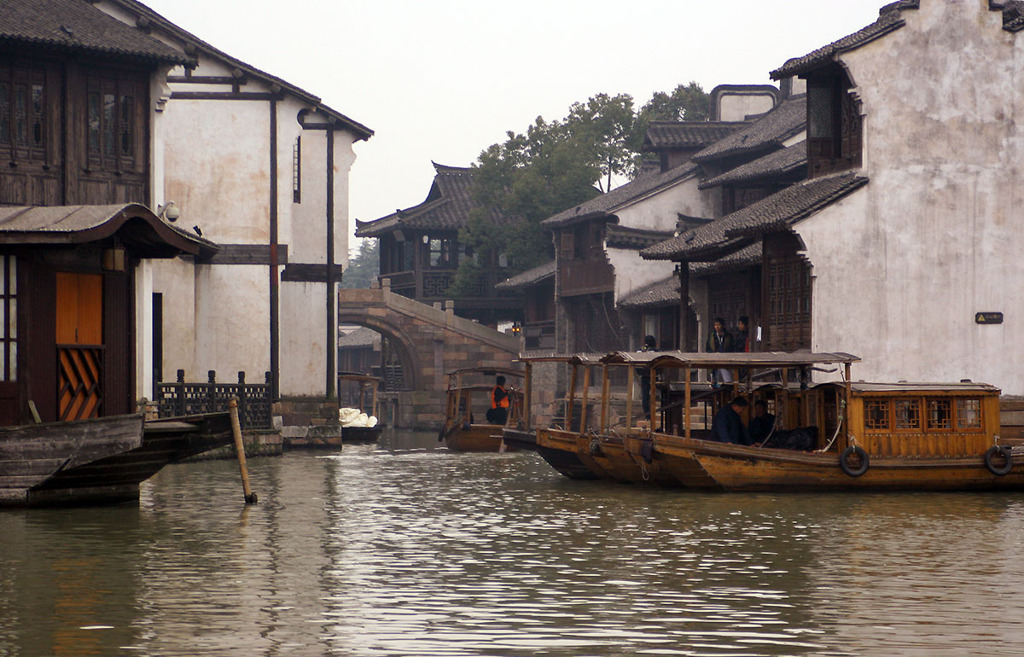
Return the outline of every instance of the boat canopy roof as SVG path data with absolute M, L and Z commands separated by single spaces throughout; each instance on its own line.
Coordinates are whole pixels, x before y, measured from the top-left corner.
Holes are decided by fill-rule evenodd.
M 571 353 L 571 354 L 552 352 L 528 352 L 521 353 L 517 359 L 518 362 L 562 362 L 574 364 L 593 365 L 600 364 L 606 355 L 605 353 Z
M 383 379 L 375 376 L 356 373 L 341 372 L 337 375 L 340 381 L 369 382 L 382 383 Z
M 999 394 L 1001 389 L 989 384 L 967 381 L 951 383 L 933 382 L 923 383 L 917 382 L 880 383 L 875 382 L 853 381 L 850 388 L 857 393 L 868 394 L 872 393 L 883 394 L 912 393 L 935 394 L 939 393 L 952 394 L 975 394 L 979 393 L 992 394 Z
M 509 375 L 514 377 L 523 378 L 526 374 L 521 370 L 504 368 L 500 367 L 473 367 L 469 368 L 461 368 L 447 372 L 447 376 L 465 375 L 477 373 L 485 375 Z
M 832 364 L 843 364 L 859 362 L 861 358 L 845 353 L 816 353 L 804 351 L 790 352 L 741 352 L 719 353 L 713 352 L 697 353 L 676 351 L 658 352 L 620 352 L 609 353 L 601 358 L 601 362 L 608 364 L 646 365 L 658 368 L 666 367 L 717 368 L 748 368 L 797 367 Z

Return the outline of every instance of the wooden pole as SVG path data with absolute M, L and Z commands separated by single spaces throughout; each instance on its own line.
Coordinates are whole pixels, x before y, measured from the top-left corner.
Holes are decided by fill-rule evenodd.
M 580 426 L 579 431 L 581 434 L 586 432 L 587 411 L 587 407 L 589 388 L 590 384 L 591 370 L 591 366 L 584 366 L 583 388 L 581 398 L 581 405 Z
M 684 432 L 687 439 L 691 438 L 691 369 L 689 365 L 684 366 L 684 381 L 685 389 L 684 398 L 685 430 Z
M 251 491 L 243 442 L 238 413 L 237 399 L 233 396 L 229 401 L 229 409 L 236 452 L 239 464 L 243 488 L 244 498 L 246 504 L 256 504 L 258 500 L 257 495 Z
M 565 420 L 566 424 L 565 431 L 572 431 L 573 406 L 577 381 L 577 366 L 574 362 L 571 366 L 570 388 L 569 388 L 567 405 L 565 415 Z
M 609 377 L 608 366 L 606 363 L 602 369 L 602 393 L 600 430 L 603 435 L 608 429 L 608 419 L 610 402 L 609 401 Z
M 524 392 L 524 405 L 522 423 L 525 429 L 529 432 L 532 428 L 532 362 L 525 362 Z
M 627 387 L 628 393 L 626 403 L 626 427 L 632 429 L 633 427 L 633 408 L 634 380 L 635 374 L 634 367 L 628 367 L 627 382 Z

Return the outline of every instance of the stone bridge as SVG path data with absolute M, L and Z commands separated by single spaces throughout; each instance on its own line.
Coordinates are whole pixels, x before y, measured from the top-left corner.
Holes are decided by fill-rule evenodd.
M 508 335 L 455 315 L 451 302 L 446 302 L 446 308 L 430 306 L 392 292 L 386 278 L 383 286 L 369 289 L 339 289 L 338 323 L 368 327 L 388 338 L 390 346 L 397 351 L 403 369 L 406 391 L 386 395 L 386 400 L 396 405 L 389 413 L 381 409 L 382 419 L 393 419 L 397 427 L 418 429 L 438 429 L 443 423 L 445 408 L 446 373 L 459 368 L 472 367 L 509 368 L 520 351 L 521 338 Z

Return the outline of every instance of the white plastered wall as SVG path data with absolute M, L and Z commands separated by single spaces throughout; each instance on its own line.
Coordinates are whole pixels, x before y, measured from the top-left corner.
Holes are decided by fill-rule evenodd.
M 708 195 L 697 188 L 699 181 L 695 175 L 681 181 L 677 184 L 615 211 L 620 226 L 650 230 L 675 231 L 678 214 L 690 216 L 712 217 L 712 212 Z M 675 263 L 668 261 L 642 259 L 637 250 L 605 248 L 608 258 L 615 270 L 615 302 L 636 289 L 661 280 L 672 274 Z
M 864 363 L 855 367 L 855 377 L 873 380 L 957 381 L 964 378 L 995 384 L 1008 394 L 1024 394 L 1024 370 L 1018 365 L 1024 339 L 1024 268 L 1019 264 L 1024 235 L 1024 191 L 1020 186 L 1024 156 L 1022 54 L 1019 38 L 1001 29 L 1001 12 L 989 11 L 987 0 L 922 0 L 920 10 L 903 12 L 907 26 L 844 56 L 865 111 L 865 168 L 870 184 L 796 227 L 814 267 L 813 347 L 817 350 L 844 350 L 864 357 Z M 1003 325 L 979 325 L 973 320 L 976 312 L 1003 312 Z

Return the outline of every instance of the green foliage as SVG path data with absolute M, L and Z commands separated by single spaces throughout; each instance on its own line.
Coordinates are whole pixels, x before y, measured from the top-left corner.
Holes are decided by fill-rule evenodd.
M 481 153 L 474 172 L 473 195 L 480 207 L 472 213 L 467 227 L 460 231 L 459 241 L 477 256 L 462 261 L 451 292 L 455 295 L 467 294 L 478 282 L 484 269 L 493 266 L 499 253 L 507 255 L 510 275 L 539 265 L 553 257 L 551 241 L 540 225 L 543 220 L 610 190 L 614 178 L 633 178 L 639 170 L 640 152 L 649 120 L 706 120 L 708 115 L 708 96 L 695 81 L 678 87 L 670 94 L 659 91 L 637 112 L 632 96 L 600 94 L 573 104 L 563 120 L 547 121 L 540 117 L 522 133 L 508 132 L 505 142 L 491 145 Z
M 344 269 L 340 287 L 348 289 L 363 289 L 370 288 L 372 283 L 377 277 L 379 270 L 379 239 L 363 239 L 354 257 L 349 257 L 348 266 Z

